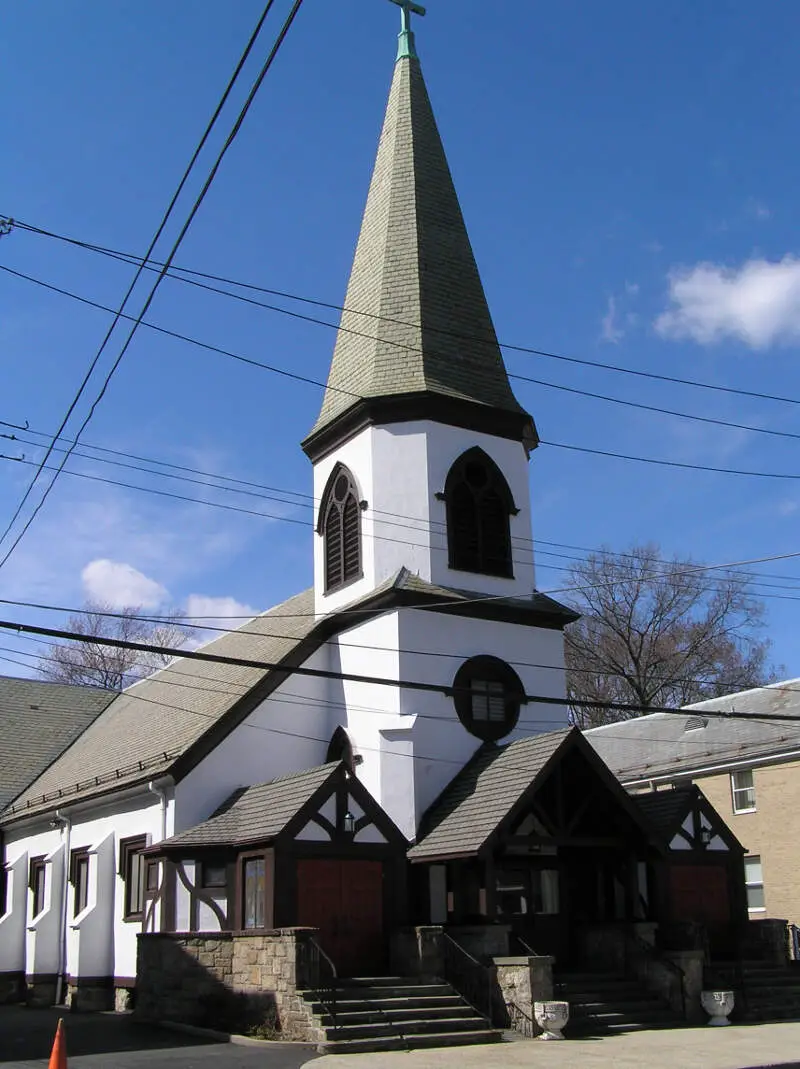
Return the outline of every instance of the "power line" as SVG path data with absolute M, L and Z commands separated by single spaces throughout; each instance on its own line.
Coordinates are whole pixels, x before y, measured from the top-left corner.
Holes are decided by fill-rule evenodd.
M 130 344 L 212 184 L 227 152 L 238 134 L 255 97 L 279 50 L 304 0 L 295 1 L 236 119 L 204 182 L 138 315 L 135 319 L 122 346 L 75 437 L 76 443 L 92 418 Z M 158 240 L 181 190 L 182 184 L 174 195 L 169 208 L 127 293 L 90 368 L 89 375 L 97 363 L 114 329 L 142 271 Z M 267 0 L 266 7 L 226 89 L 225 98 L 220 103 L 183 179 L 185 181 L 218 115 L 252 48 L 274 0 Z M 59 467 L 30 516 L 0 562 L 0 569 L 6 563 L 28 530 L 45 503 L 72 451 L 68 449 Z M 70 413 L 80 397 L 79 393 L 71 406 Z M 19 513 L 18 509 L 9 527 L 9 531 Z M 64 429 L 66 417 L 58 433 Z M 88 380 L 88 374 L 81 391 Z
M 231 483 L 247 488 L 238 492 L 246 494 L 252 489 L 285 496 L 273 497 L 268 494 L 248 494 L 297 507 L 312 508 L 321 500 L 308 493 L 259 483 L 216 472 L 211 472 L 154 458 L 83 442 L 83 448 L 200 476 L 202 480 L 199 484 L 214 489 L 229 490 L 233 487 L 217 486 L 205 480 L 212 479 Z M 517 544 L 536 546 L 536 553 L 576 561 L 585 559 L 541 549 L 542 546 L 555 546 L 559 548 L 576 550 L 584 554 L 599 554 L 622 558 L 637 559 L 634 554 L 595 547 L 586 547 L 514 535 L 511 541 Z M 371 513 L 377 516 L 408 520 L 415 525 L 407 528 L 415 531 L 428 530 L 435 534 L 446 532 L 446 522 L 372 508 Z M 769 573 L 748 573 L 759 586 L 773 586 L 760 581 L 769 578 L 800 582 L 800 577 Z M 0 426 L 48 438 L 51 434 L 32 429 L 28 426 L 0 420 Z M 181 479 L 181 477 L 121 463 L 120 466 L 164 477 Z M 39 447 L 39 443 L 33 442 L 18 435 L 0 433 L 0 437 Z M 114 463 L 103 458 L 76 451 L 74 455 L 100 463 Z M 674 562 L 651 556 L 647 561 L 670 565 Z M 539 564 L 539 566 L 559 570 L 556 566 Z M 304 499 L 299 501 L 288 500 L 286 496 Z M 62 436 L 61 440 L 68 443 L 73 440 Z M 195 479 L 185 479 L 186 482 L 197 483 Z M 779 589 L 800 589 L 792 586 Z M 401 523 L 392 526 L 406 526 Z M 217 503 L 207 502 L 211 506 Z
M 4 541 L 20 514 L 40 476 L 56 442 L 63 432 L 83 393 L 95 368 L 106 347 L 143 272 L 148 269 L 151 256 L 166 226 L 179 198 L 225 104 L 254 45 L 274 0 L 269 0 L 264 10 L 193 153 L 143 258 L 133 257 L 125 262 L 137 264 L 135 274 L 93 359 L 68 408 L 66 413 L 43 458 L 11 519 L 0 537 L 0 545 Z
M 370 644 L 338 641 L 340 647 L 379 652 L 398 652 L 403 654 L 466 661 L 472 654 L 438 652 L 400 647 L 391 648 Z M 0 604 L 12 604 L 16 606 L 118 619 L 126 615 L 103 610 L 68 609 L 61 607 L 16 602 L 0 598 Z M 202 629 L 218 631 L 226 635 L 232 634 L 291 641 L 293 636 L 263 631 L 253 631 L 238 627 L 235 631 L 209 626 Z M 736 687 L 740 684 L 692 677 L 676 677 L 670 683 Z M 512 667 L 565 672 L 565 666 L 514 660 L 507 660 Z M 384 712 L 376 708 L 315 698 L 314 701 L 367 712 Z M 48 641 L 26 634 L 19 634 L 21 639 L 51 648 L 62 648 L 63 643 Z M 240 686 L 245 688 L 240 693 L 247 693 L 250 687 L 204 675 L 203 682 L 217 682 L 228 688 Z M 800 688 L 770 684 L 771 688 L 781 693 L 800 694 Z M 167 665 L 158 671 L 159 682 L 168 683 L 162 676 L 168 672 L 183 675 Z M 624 673 L 605 670 L 599 673 L 608 678 L 626 678 Z M 598 675 L 596 671 L 589 669 L 570 669 L 571 674 Z M 164 618 L 136 615 L 143 622 L 159 622 Z M 208 689 L 192 683 L 174 684 L 204 691 Z M 583 704 L 578 698 L 570 703 L 576 706 Z M 90 642 L 93 637 L 84 635 L 83 642 Z M 141 677 L 131 677 L 130 683 L 138 682 Z M 225 691 L 208 691 L 216 693 L 231 693 L 230 688 Z M 322 645 L 330 643 L 331 639 L 326 639 Z M 33 658 L 34 654 L 21 654 Z M 97 638 L 98 643 L 102 644 L 102 638 Z M 289 695 L 296 698 L 302 695 Z M 415 714 L 424 718 L 424 714 Z
M 800 481 L 800 473 L 782 473 L 755 471 L 746 469 L 734 469 L 619 453 L 540 439 L 540 445 L 633 462 L 711 473 L 780 480 Z M 143 320 L 141 325 L 162 334 L 199 347 L 203 349 L 290 379 L 351 396 L 355 400 L 363 400 L 363 396 L 337 387 L 327 387 L 325 383 L 243 355 Z M 0 270 L 104 312 L 114 312 L 109 307 L 1 264 Z M 310 318 L 276 308 L 275 310 L 300 319 Z M 404 346 L 396 342 L 390 342 L 395 347 L 416 351 L 413 346 Z M 320 321 L 324 326 L 333 327 L 337 325 Z
M 526 346 L 499 342 L 502 349 L 653 380 L 759 399 L 791 404 L 800 404 L 800 399 L 672 376 L 585 359 Z M 189 275 L 334 311 L 404 326 L 414 325 L 398 318 L 354 309 L 346 306 L 193 269 L 173 264 L 168 276 L 187 283 L 192 281 L 182 276 Z M 59 234 L 15 219 L 15 227 L 34 234 L 50 238 L 128 263 L 139 261 L 133 254 Z M 430 326 L 431 332 L 463 340 L 485 340 L 461 333 Z M 150 258 L 151 271 L 164 266 L 161 262 Z M 233 297 L 240 296 L 226 291 L 218 291 Z M 271 310 L 286 311 L 270 306 Z M 542 381 L 541 385 L 554 386 Z M 702 418 L 679 414 L 689 418 Z
M 218 663 L 280 673 L 287 676 L 298 675 L 321 679 L 330 679 L 441 694 L 451 698 L 455 689 L 451 686 L 418 680 L 398 679 L 308 667 L 304 665 L 291 665 L 245 658 L 238 658 L 195 650 L 186 650 L 149 643 L 144 643 L 104 636 L 94 636 L 91 641 L 97 644 L 184 659 Z M 81 633 L 15 622 L 0 620 L 0 628 L 23 634 L 41 635 L 70 641 L 87 642 L 87 636 Z M 582 700 L 578 703 L 584 708 L 622 712 L 641 713 L 641 706 L 634 703 Z M 523 703 L 553 705 L 571 708 L 576 703 L 568 699 L 527 693 L 520 696 Z M 750 714 L 724 711 L 704 711 L 702 715 L 712 718 L 735 720 L 752 718 Z M 776 714 L 760 714 L 758 719 L 766 721 L 791 722 L 800 721 L 800 715 Z M 649 712 L 687 716 L 686 710 L 677 707 L 649 706 Z

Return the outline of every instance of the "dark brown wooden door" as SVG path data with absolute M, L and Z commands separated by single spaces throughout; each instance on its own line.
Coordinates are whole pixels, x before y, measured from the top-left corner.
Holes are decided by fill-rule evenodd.
M 672 916 L 675 921 L 701 923 L 706 927 L 712 948 L 724 939 L 730 924 L 730 905 L 727 870 L 725 866 L 699 865 L 673 865 L 670 874 L 670 885 L 672 904 Z
M 340 976 L 379 975 L 385 964 L 385 951 L 383 933 L 383 867 L 381 862 L 348 860 L 305 859 L 298 861 L 298 898 L 297 923 L 301 926 L 317 927 L 320 931 L 320 944 L 333 960 Z

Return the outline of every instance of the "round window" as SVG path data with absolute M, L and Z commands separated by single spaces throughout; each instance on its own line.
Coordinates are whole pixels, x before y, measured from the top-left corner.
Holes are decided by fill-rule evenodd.
M 457 714 L 468 731 L 477 737 L 487 741 L 496 741 L 511 732 L 518 722 L 521 705 L 524 699 L 524 689 L 518 675 L 507 663 L 490 656 L 478 656 L 467 661 L 459 668 L 453 683 L 454 702 Z

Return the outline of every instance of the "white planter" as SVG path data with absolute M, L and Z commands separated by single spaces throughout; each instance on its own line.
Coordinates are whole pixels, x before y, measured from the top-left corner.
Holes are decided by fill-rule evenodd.
M 564 1001 L 549 1001 L 547 1002 L 534 1002 L 533 1006 L 535 1021 L 543 1031 L 539 1038 L 543 1040 L 562 1040 L 566 1038 L 560 1033 L 569 1020 L 569 1004 Z
M 710 1018 L 708 1022 L 708 1026 L 725 1026 L 729 1025 L 728 1015 L 733 1011 L 735 998 L 734 992 L 729 990 L 703 990 L 701 994 L 701 1005 Z

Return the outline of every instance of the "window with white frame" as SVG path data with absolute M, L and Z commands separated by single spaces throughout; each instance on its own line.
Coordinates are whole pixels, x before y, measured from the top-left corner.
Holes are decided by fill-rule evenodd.
M 752 812 L 756 810 L 756 800 L 753 769 L 736 771 L 731 774 L 731 785 L 733 809 L 734 813 Z
M 762 912 L 766 910 L 761 856 L 753 855 L 744 858 L 745 876 L 748 909 L 749 913 Z

